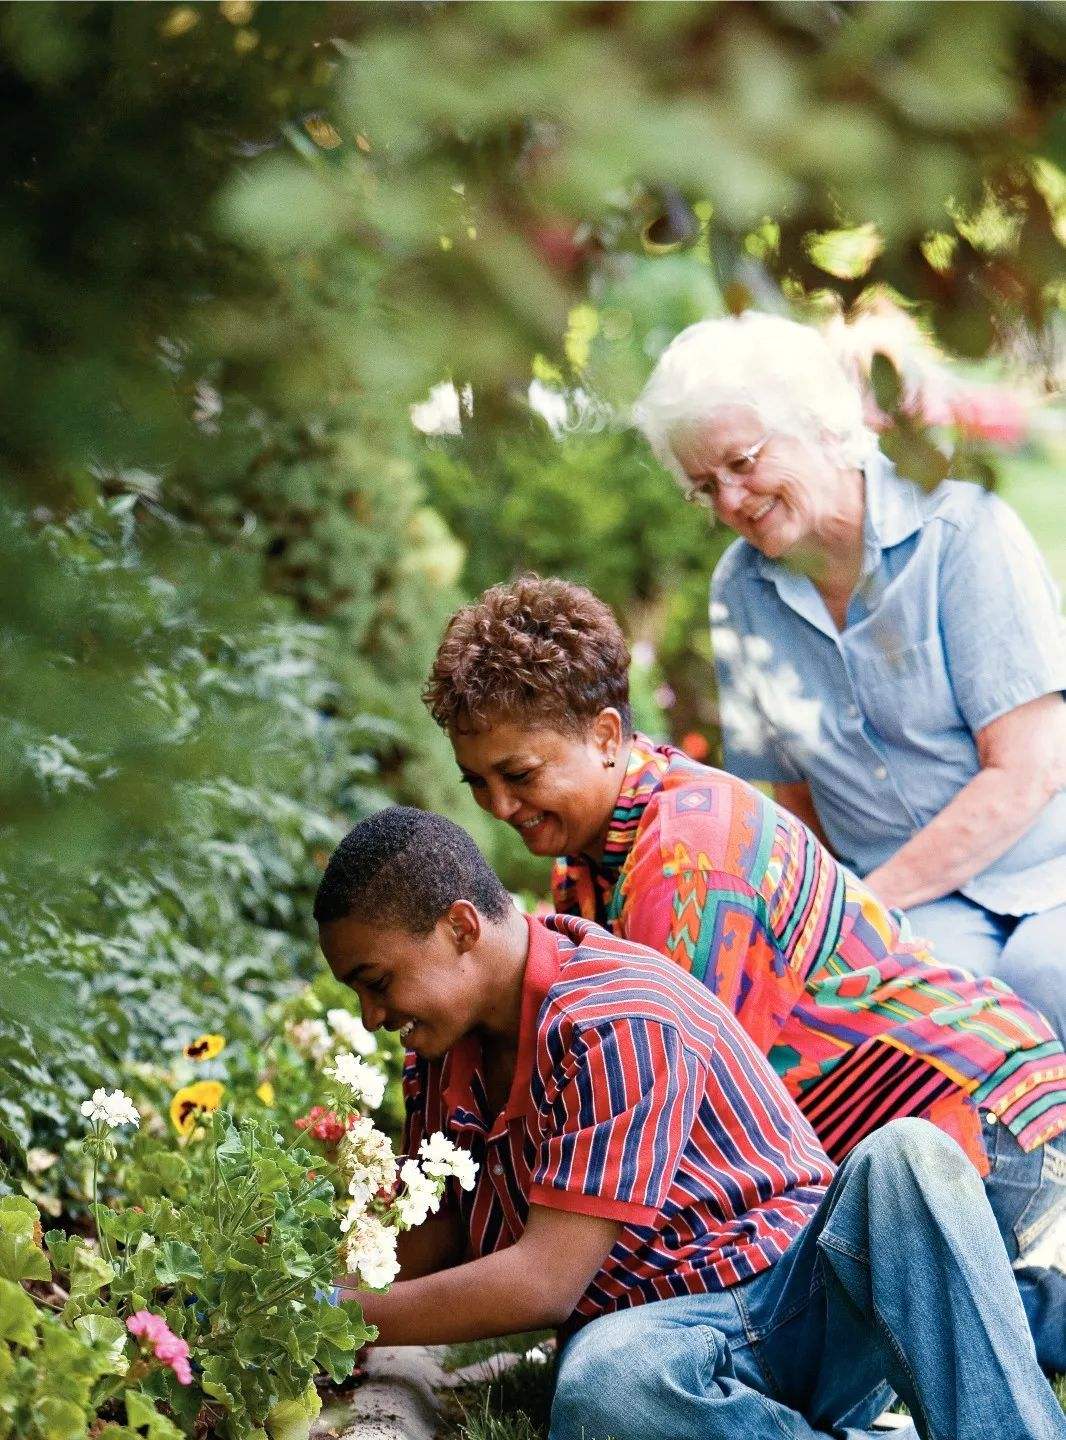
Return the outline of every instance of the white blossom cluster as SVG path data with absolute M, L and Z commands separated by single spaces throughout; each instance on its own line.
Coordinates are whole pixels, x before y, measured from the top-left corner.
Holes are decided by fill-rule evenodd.
M 341 1048 L 364 1058 L 376 1053 L 377 1045 L 373 1036 L 355 1015 L 345 1009 L 338 1007 L 327 1010 L 325 1019 L 307 1018 L 287 1023 L 286 1033 L 289 1040 L 302 1055 L 319 1065 Z
M 331 1053 L 334 1047 L 334 1040 L 324 1022 L 318 1019 L 307 1018 L 294 1022 L 290 1022 L 286 1027 L 287 1037 L 300 1054 L 318 1064 L 325 1060 Z
M 349 1051 L 337 1052 L 331 1064 L 324 1067 L 323 1074 L 351 1092 L 355 1105 L 375 1110 L 382 1104 L 387 1081 L 385 1073 Z
M 390 1197 L 397 1177 L 396 1159 L 389 1138 L 377 1128 L 369 1117 L 359 1115 L 349 1122 L 349 1128 L 339 1144 L 337 1160 L 339 1168 L 348 1181 L 348 1190 L 351 1202 L 347 1216 L 341 1225 L 342 1232 L 350 1228 L 353 1217 L 365 1210 L 369 1202 L 381 1191 L 389 1191 Z
M 345 1253 L 349 1272 L 360 1284 L 373 1289 L 386 1288 L 399 1272 L 396 1248 L 399 1232 L 419 1225 L 439 1209 L 448 1179 L 454 1177 L 465 1191 L 473 1189 L 478 1166 L 471 1156 L 438 1132 L 422 1140 L 417 1158 L 407 1158 L 400 1166 L 387 1136 L 377 1128 L 369 1114 L 383 1103 L 387 1080 L 385 1073 L 366 1059 L 378 1050 L 373 1036 L 352 1013 L 342 1008 L 327 1009 L 324 1019 L 306 1018 L 287 1025 L 288 1040 L 307 1058 L 322 1068 L 322 1074 L 347 1093 L 342 1103 L 333 1102 L 345 1131 L 338 1143 L 336 1164 L 347 1193 L 341 1202 L 340 1231 L 347 1237 Z
M 349 1229 L 346 1256 L 349 1272 L 357 1276 L 368 1288 L 381 1289 L 386 1287 L 395 1279 L 400 1267 L 396 1252 L 397 1230 L 372 1213 L 364 1213 L 357 1218 Z
M 437 1132 L 423 1140 L 419 1147 L 419 1158 L 426 1174 L 442 1181 L 453 1175 L 465 1191 L 473 1190 L 478 1166 L 469 1153 L 456 1146 L 441 1133 Z
M 401 1167 L 399 1176 L 404 1188 L 394 1204 L 398 1221 L 403 1228 L 413 1228 L 423 1223 L 431 1213 L 435 1213 L 439 1207 L 443 1187 L 441 1183 L 426 1175 L 415 1160 L 407 1159 Z
M 125 1125 L 139 1126 L 140 1116 L 132 1101 L 120 1088 L 109 1094 L 103 1087 L 95 1089 L 91 1098 L 81 1104 L 81 1113 L 92 1122 L 109 1129 Z
M 362 1057 L 366 1057 L 376 1052 L 377 1044 L 371 1032 L 367 1030 L 358 1017 L 344 1008 L 331 1008 L 326 1011 L 326 1021 L 337 1040 L 348 1050 Z
M 447 1179 L 454 1175 L 465 1189 L 473 1187 L 477 1166 L 471 1157 L 438 1132 L 421 1143 L 418 1159 L 407 1158 L 398 1169 L 389 1139 L 365 1115 L 354 1118 L 338 1149 L 337 1166 L 348 1183 L 349 1201 L 339 1227 L 347 1237 L 346 1256 L 349 1272 L 372 1289 L 389 1285 L 398 1271 L 396 1247 L 398 1232 L 421 1224 L 440 1207 Z

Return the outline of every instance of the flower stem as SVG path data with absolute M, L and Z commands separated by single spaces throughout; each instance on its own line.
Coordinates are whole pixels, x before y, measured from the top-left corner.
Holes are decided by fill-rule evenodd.
M 94 1138 L 96 1142 L 93 1146 L 92 1156 L 93 1160 L 92 1169 L 92 1191 L 93 1215 L 97 1230 L 97 1235 L 104 1257 L 108 1264 L 113 1265 L 114 1261 L 109 1248 L 106 1235 L 100 1223 L 100 1206 L 98 1196 L 98 1171 L 100 1144 L 102 1133 L 98 1123 L 94 1127 Z

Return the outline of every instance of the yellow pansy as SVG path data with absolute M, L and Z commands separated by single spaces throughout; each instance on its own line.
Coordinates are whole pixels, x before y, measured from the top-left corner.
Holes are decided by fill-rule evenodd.
M 268 1081 L 263 1081 L 257 1088 L 255 1092 L 256 1097 L 265 1105 L 272 1106 L 275 1104 L 275 1091 L 273 1085 Z
M 170 1120 L 180 1135 L 187 1136 L 191 1133 L 200 1115 L 216 1110 L 220 1104 L 225 1087 L 219 1081 L 203 1081 L 180 1088 L 174 1095 L 169 1106 Z
M 183 1054 L 188 1058 L 195 1061 L 210 1060 L 218 1056 L 224 1048 L 226 1043 L 225 1037 L 220 1034 L 207 1033 L 201 1035 L 183 1047 Z

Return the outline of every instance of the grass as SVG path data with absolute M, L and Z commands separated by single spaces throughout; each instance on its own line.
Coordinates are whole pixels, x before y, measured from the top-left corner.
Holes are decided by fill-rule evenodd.
M 544 1440 L 548 1433 L 554 1372 L 554 1364 L 523 1360 L 500 1374 L 489 1383 L 443 1393 L 443 1440 Z M 450 1347 L 445 1357 L 445 1368 L 452 1370 L 490 1358 L 503 1352 L 524 1354 L 550 1335 L 548 1330 L 496 1340 L 471 1342 Z
M 553 1335 L 552 1330 L 540 1330 L 491 1339 L 463 1342 L 448 1347 L 443 1362 L 445 1370 L 453 1371 L 486 1360 L 503 1353 L 524 1354 Z

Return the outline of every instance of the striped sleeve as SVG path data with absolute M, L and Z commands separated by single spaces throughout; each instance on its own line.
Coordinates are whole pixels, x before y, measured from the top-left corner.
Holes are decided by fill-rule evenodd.
M 638 1225 L 651 1225 L 663 1206 L 690 1135 L 705 1083 L 704 1066 L 681 1042 L 673 1026 L 639 1017 L 612 1020 L 581 1028 L 563 1016 L 545 1028 L 542 1052 L 557 1057 L 542 1093 L 539 1120 L 542 1139 L 529 1194 L 530 1202 Z

